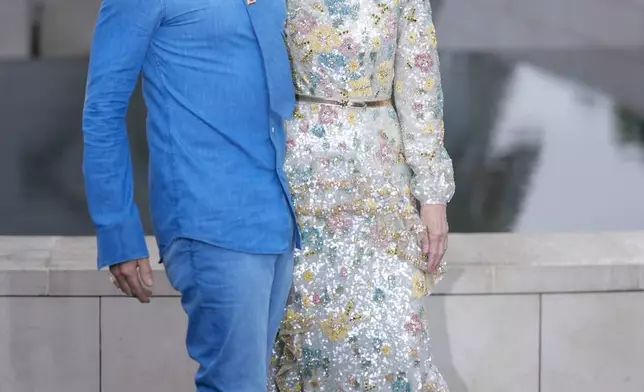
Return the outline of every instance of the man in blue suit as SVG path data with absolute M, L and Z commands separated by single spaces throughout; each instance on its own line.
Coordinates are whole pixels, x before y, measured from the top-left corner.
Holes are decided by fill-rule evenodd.
M 189 320 L 186 343 L 190 356 L 201 365 L 195 377 L 197 392 L 264 392 L 269 357 L 292 281 L 293 248 L 299 246 L 299 235 L 283 169 L 285 154 L 284 120 L 290 117 L 295 103 L 288 58 L 282 35 L 286 12 L 283 0 L 103 0 L 92 45 L 83 121 L 84 147 L 83 165 L 89 209 L 97 230 L 98 268 L 109 267 L 113 282 L 125 293 L 147 303 L 153 281 L 139 213 L 133 201 L 132 170 L 124 117 L 139 74 L 143 76 L 143 92 L 148 109 L 147 128 L 150 154 L 149 183 L 153 227 L 166 272 L 173 287 L 179 291 Z

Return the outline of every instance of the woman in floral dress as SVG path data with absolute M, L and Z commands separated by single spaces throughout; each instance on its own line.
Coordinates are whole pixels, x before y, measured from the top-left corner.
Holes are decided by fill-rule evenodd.
M 286 167 L 303 237 L 303 248 L 296 256 L 294 288 L 274 352 L 269 391 L 345 391 L 444 392 L 449 390 L 431 359 L 424 301 L 442 274 L 447 229 L 445 206 L 454 193 L 453 166 L 443 144 L 442 98 L 435 32 L 428 0 L 289 0 L 286 37 L 292 60 L 298 103 L 293 120 L 287 124 L 287 150 Z M 416 207 L 417 200 L 421 205 L 420 216 Z

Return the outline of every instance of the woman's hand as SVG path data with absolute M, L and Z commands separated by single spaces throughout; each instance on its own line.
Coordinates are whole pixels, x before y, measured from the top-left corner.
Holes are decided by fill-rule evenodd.
M 449 229 L 447 220 L 446 205 L 442 204 L 428 204 L 421 207 L 420 215 L 423 225 L 427 228 L 421 243 L 422 251 L 428 256 L 428 270 L 434 273 L 442 260 L 447 248 L 447 240 Z

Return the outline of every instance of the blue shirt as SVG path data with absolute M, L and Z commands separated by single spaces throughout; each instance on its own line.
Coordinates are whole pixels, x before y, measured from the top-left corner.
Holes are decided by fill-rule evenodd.
M 299 247 L 299 234 L 284 172 L 285 142 L 284 120 L 290 116 L 294 107 L 294 95 L 289 63 L 283 37 L 286 10 L 284 0 L 257 0 L 256 4 L 246 5 L 245 0 L 103 0 L 92 44 L 83 119 L 84 147 L 83 167 L 89 210 L 97 230 L 98 268 L 149 256 L 138 211 L 133 199 L 133 178 L 125 121 L 129 99 L 141 72 L 143 76 L 143 93 L 148 108 L 147 127 L 149 147 L 149 193 L 153 226 L 161 254 L 173 239 L 184 236 L 233 250 L 251 253 L 276 254 L 288 251 L 295 235 Z

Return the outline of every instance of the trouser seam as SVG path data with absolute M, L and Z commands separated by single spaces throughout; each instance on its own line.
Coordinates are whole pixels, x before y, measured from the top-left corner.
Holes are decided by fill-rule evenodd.
M 202 307 L 202 297 L 201 288 L 199 282 L 199 273 L 196 266 L 195 257 L 195 249 L 194 251 L 195 244 L 195 240 L 189 240 L 188 252 L 188 256 L 191 270 L 192 270 L 192 277 L 195 293 L 195 299 L 197 302 L 197 310 L 201 311 Z

